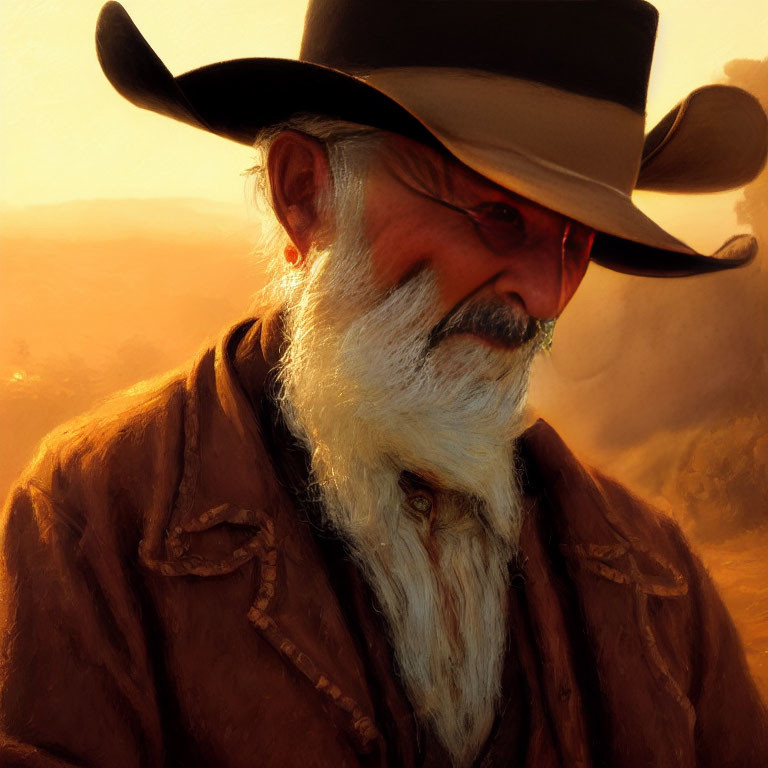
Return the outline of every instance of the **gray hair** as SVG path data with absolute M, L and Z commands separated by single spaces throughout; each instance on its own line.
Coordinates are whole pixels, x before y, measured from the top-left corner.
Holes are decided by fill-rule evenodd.
M 333 188 L 328 199 L 320 201 L 320 206 L 333 212 L 341 186 L 359 185 L 361 202 L 363 181 L 368 163 L 383 140 L 384 132 L 375 128 L 314 114 L 298 114 L 283 122 L 266 127 L 259 132 L 254 143 L 256 153 L 255 164 L 246 171 L 248 200 L 255 206 L 261 227 L 260 241 L 254 252 L 263 259 L 269 282 L 259 298 L 272 302 L 280 300 L 288 267 L 281 254 L 288 241 L 287 235 L 276 216 L 270 186 L 267 161 L 272 144 L 283 131 L 292 130 L 307 134 L 321 141 L 325 146 L 330 168 Z

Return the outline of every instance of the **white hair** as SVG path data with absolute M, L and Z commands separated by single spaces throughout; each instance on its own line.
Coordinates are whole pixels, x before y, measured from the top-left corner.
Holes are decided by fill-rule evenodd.
M 314 114 L 297 114 L 288 120 L 268 127 L 259 132 L 254 143 L 256 154 L 254 164 L 246 171 L 249 181 L 249 202 L 255 206 L 261 229 L 257 251 L 263 262 L 268 279 L 265 287 L 258 296 L 257 304 L 271 306 L 281 302 L 296 277 L 295 272 L 282 256 L 283 249 L 291 241 L 275 214 L 268 174 L 267 159 L 274 140 L 284 131 L 292 130 L 307 134 L 323 142 L 327 152 L 333 189 L 359 181 L 364 168 L 364 161 L 371 157 L 381 144 L 385 132 L 375 128 Z M 328 198 L 316 201 L 320 210 L 331 213 L 333 192 Z

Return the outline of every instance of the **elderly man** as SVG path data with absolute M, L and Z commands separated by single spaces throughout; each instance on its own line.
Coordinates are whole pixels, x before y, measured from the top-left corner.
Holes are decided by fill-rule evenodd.
M 262 314 L 237 326 L 185 376 L 172 376 L 53 436 L 12 494 L 3 519 L 2 764 L 30 766 L 530 766 L 763 766 L 768 758 L 765 711 L 746 668 L 741 644 L 713 585 L 676 527 L 610 480 L 581 466 L 546 423 L 526 424 L 524 408 L 529 367 L 593 261 L 641 275 L 675 276 L 739 266 L 755 255 L 751 237 L 732 238 L 714 258 L 697 254 L 634 209 L 629 195 L 635 186 L 682 190 L 720 189 L 743 183 L 759 171 L 766 153 L 766 120 L 753 98 L 739 90 L 716 86 L 694 93 L 643 140 L 643 108 L 656 16 L 645 2 L 377 2 L 314 0 L 308 14 L 301 62 L 255 59 L 219 63 L 173 79 L 116 2 L 104 7 L 96 37 L 103 68 L 117 89 L 137 104 L 258 148 L 264 158 L 255 181 L 274 216 L 271 298 Z

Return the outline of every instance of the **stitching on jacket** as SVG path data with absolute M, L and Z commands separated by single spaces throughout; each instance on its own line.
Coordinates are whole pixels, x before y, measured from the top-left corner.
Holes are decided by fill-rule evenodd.
M 675 597 L 687 594 L 689 587 L 684 576 L 667 561 L 643 547 L 626 545 L 613 545 L 577 544 L 570 547 L 581 559 L 586 568 L 596 574 L 616 583 L 636 586 L 643 594 L 664 597 Z M 640 571 L 633 556 L 636 551 L 645 555 L 669 575 L 671 582 L 666 584 L 646 578 Z M 613 562 L 625 556 L 635 566 L 627 573 L 611 566 L 603 561 Z
M 689 727 L 692 733 L 696 720 L 696 713 L 690 701 L 678 683 L 674 678 L 658 647 L 648 612 L 648 593 L 641 591 L 638 586 L 635 591 L 636 599 L 637 620 L 641 630 L 641 635 L 645 649 L 660 675 L 664 685 L 668 692 L 682 709 L 687 719 Z M 630 561 L 635 568 L 634 559 L 630 557 Z
M 359 746 L 366 751 L 370 748 L 371 742 L 381 735 L 370 717 L 366 716 L 356 700 L 348 696 L 342 695 L 341 689 L 325 674 L 320 670 L 312 658 L 298 648 L 292 641 L 287 638 L 273 618 L 266 613 L 276 592 L 277 568 L 277 552 L 274 546 L 274 529 L 271 521 L 266 520 L 263 540 L 266 550 L 261 559 L 261 581 L 257 596 L 248 613 L 248 619 L 263 635 L 275 649 L 288 658 L 299 671 L 313 684 L 316 689 L 327 696 L 335 705 L 352 717 L 353 727 Z
M 152 557 L 149 553 L 147 543 L 143 540 L 139 546 L 140 562 L 151 570 L 166 576 L 194 575 L 199 576 L 215 576 L 230 573 L 257 556 L 263 561 L 275 557 L 274 552 L 270 553 L 267 543 L 266 527 L 271 526 L 271 521 L 265 521 L 257 533 L 225 558 L 215 561 L 196 555 L 186 555 L 188 545 L 181 537 L 187 531 L 194 532 L 195 528 L 182 529 L 179 525 L 173 529 L 173 542 L 169 533 L 168 547 L 171 552 L 172 559 L 160 559 Z M 194 523 L 199 531 L 213 526 L 197 527 L 208 513 L 203 513 Z M 247 515 L 252 519 L 253 513 L 248 510 L 237 510 L 236 517 Z M 229 505 L 221 505 L 222 515 L 233 508 Z
M 186 384 L 186 396 L 184 404 L 184 453 L 183 460 L 184 464 L 183 473 L 178 489 L 178 494 L 172 513 L 171 519 L 183 519 L 184 514 L 188 512 L 191 507 L 196 490 L 200 471 L 199 426 L 199 417 L 197 400 L 195 394 L 197 383 L 189 377 Z M 178 527 L 168 533 L 168 541 L 169 547 L 173 547 L 180 532 Z M 197 377 L 198 366 L 194 372 Z
M 207 530 L 222 522 L 247 524 L 255 519 L 252 511 L 224 504 L 203 512 L 196 519 L 186 520 L 193 503 L 200 473 L 200 437 L 198 403 L 196 397 L 198 364 L 195 376 L 187 378 L 184 408 L 184 431 L 183 472 L 170 518 L 181 523 L 166 531 L 165 542 L 168 559 L 151 557 L 148 543 L 143 539 L 139 546 L 140 561 L 151 570 L 167 576 L 193 575 L 212 576 L 229 573 L 258 555 L 260 563 L 260 584 L 257 596 L 247 615 L 252 625 L 259 629 L 274 648 L 289 659 L 315 687 L 352 718 L 353 729 L 359 748 L 368 752 L 372 741 L 380 737 L 378 729 L 355 700 L 342 694 L 340 688 L 331 682 L 328 676 L 320 671 L 314 661 L 286 637 L 277 624 L 266 612 L 276 592 L 277 570 L 277 551 L 275 547 L 273 521 L 266 515 L 259 515 L 259 531 L 229 556 L 219 561 L 212 561 L 200 556 L 187 554 L 188 546 L 183 534 Z
M 633 589 L 636 618 L 640 631 L 641 642 L 652 670 L 658 673 L 667 692 L 682 709 L 688 722 L 689 728 L 693 729 L 696 719 L 696 713 L 690 701 L 672 674 L 658 646 L 648 611 L 648 596 L 668 598 L 681 597 L 689 593 L 688 582 L 682 572 L 635 537 L 628 533 L 613 512 L 611 501 L 599 481 L 586 474 L 588 486 L 598 497 L 594 502 L 619 541 L 611 544 L 571 544 L 570 549 L 580 557 L 581 564 L 589 571 L 612 582 L 628 586 Z M 658 566 L 668 578 L 664 580 L 650 578 L 641 572 L 636 558 L 636 554 L 642 554 Z M 625 558 L 629 566 L 628 572 L 612 565 L 621 558 Z
M 694 729 L 696 714 L 690 701 L 672 674 L 658 647 L 648 611 L 648 596 L 679 597 L 688 593 L 688 584 L 683 575 L 668 562 L 637 542 L 631 544 L 599 545 L 593 544 L 572 546 L 572 550 L 580 556 L 583 565 L 592 572 L 612 582 L 629 586 L 633 588 L 636 616 L 643 646 L 649 660 L 662 680 L 664 687 L 684 712 L 690 729 Z M 650 558 L 670 576 L 673 584 L 664 584 L 650 580 L 641 573 L 635 557 L 637 551 Z M 629 573 L 610 566 L 604 561 L 614 561 L 626 556 L 629 567 Z

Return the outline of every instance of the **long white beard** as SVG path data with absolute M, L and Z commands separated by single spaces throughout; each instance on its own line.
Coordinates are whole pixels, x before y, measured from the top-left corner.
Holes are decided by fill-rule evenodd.
M 531 344 L 512 352 L 489 347 L 465 336 L 450 336 L 428 351 L 429 334 L 435 324 L 436 290 L 433 275 L 426 270 L 396 290 L 376 300 L 359 212 L 360 201 L 351 193 L 339 205 L 340 226 L 333 249 L 315 254 L 308 269 L 288 292 L 287 330 L 290 342 L 281 364 L 281 408 L 289 427 L 310 452 L 314 481 L 328 521 L 345 540 L 372 588 L 385 615 L 401 678 L 418 719 L 431 727 L 459 767 L 470 764 L 489 734 L 498 700 L 507 629 L 507 566 L 515 553 L 522 520 L 522 507 L 513 466 L 512 442 L 521 430 Z M 408 508 L 400 481 L 404 469 L 426 479 L 437 491 L 431 521 Z

